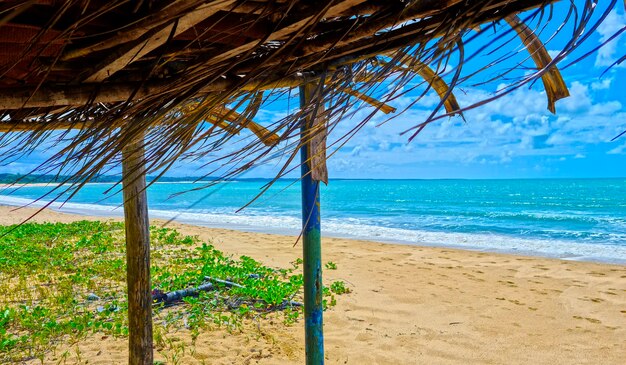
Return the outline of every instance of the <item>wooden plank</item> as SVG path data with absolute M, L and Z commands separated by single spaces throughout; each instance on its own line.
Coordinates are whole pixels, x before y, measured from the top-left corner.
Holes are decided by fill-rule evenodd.
M 124 210 L 126 237 L 127 280 L 128 300 L 129 338 L 129 365 L 153 365 L 152 313 L 152 301 L 150 275 L 150 255 L 149 224 L 145 174 L 143 140 L 137 140 L 125 146 L 122 152 L 122 157 Z
M 173 23 L 160 30 L 146 40 L 140 39 L 136 41 L 133 47 L 123 47 L 126 49 L 119 54 L 114 54 L 95 68 L 95 72 L 84 79 L 84 82 L 99 82 L 104 80 L 124 68 L 131 63 L 139 59 L 164 44 L 170 36 L 174 29 L 174 36 L 186 31 L 202 21 L 210 17 L 218 11 L 226 8 L 234 4 L 236 0 L 222 0 L 203 5 L 181 17 L 176 25 Z

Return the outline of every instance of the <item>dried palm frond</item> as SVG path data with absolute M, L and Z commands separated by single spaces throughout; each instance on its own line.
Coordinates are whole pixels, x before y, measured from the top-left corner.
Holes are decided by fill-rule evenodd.
M 515 29 L 539 70 L 547 70 L 541 77 L 548 99 L 548 110 L 555 114 L 556 111 L 555 106 L 555 102 L 570 95 L 566 85 L 557 67 L 552 64 L 552 59 L 543 44 L 529 27 L 525 25 L 517 15 L 512 15 L 505 18 L 508 23 Z
M 449 114 L 460 113 L 460 107 L 456 98 L 445 81 L 431 68 L 427 65 L 417 60 L 413 59 L 407 57 L 400 62 L 404 65 L 422 77 L 428 84 L 431 87 L 435 90 L 443 102 L 445 109 Z
M 313 2 L 294 0 L 170 0 L 150 2 L 68 0 L 63 2 L 33 1 L 24 6 L 15 1 L 0 3 L 0 51 L 0 88 L 0 132 L 0 163 L 8 163 L 29 154 L 46 141 L 54 146 L 53 155 L 36 169 L 40 173 L 64 171 L 73 175 L 73 189 L 119 164 L 123 146 L 144 139 L 146 172 L 162 174 L 178 160 L 204 161 L 203 174 L 231 178 L 257 165 L 283 156 L 279 177 L 290 172 L 300 144 L 334 133 L 340 123 L 351 123 L 346 132 L 322 150 L 338 148 L 372 119 L 377 111 L 392 112 L 394 99 L 411 96 L 413 105 L 432 88 L 441 97 L 446 113 L 435 112 L 425 121 L 416 121 L 415 130 L 420 131 L 427 123 L 477 107 L 542 76 L 546 88 L 549 108 L 553 111 L 555 101 L 567 94 L 562 78 L 537 37 L 544 24 L 573 23 L 573 31 L 561 52 L 561 59 L 574 50 L 587 36 L 582 29 L 595 27 L 590 16 L 599 9 L 594 2 L 564 4 L 579 17 L 542 17 L 543 11 L 550 11 L 552 0 L 426 1 L 341 0 Z M 498 34 L 479 50 L 491 46 L 500 48 L 512 41 L 499 35 L 507 33 L 494 24 L 502 20 L 511 21 L 540 70 L 530 76 L 500 71 L 490 79 L 500 81 L 505 75 L 511 86 L 487 99 L 460 108 L 453 93 L 495 65 L 497 61 L 483 60 L 465 76 L 463 69 L 475 56 L 465 56 L 464 45 L 471 44 L 493 28 L 480 25 L 493 24 Z M 255 122 L 258 111 L 274 101 L 288 99 L 298 87 L 314 82 L 325 85 L 308 104 L 269 121 Z M 311 135 L 302 136 L 299 127 L 312 115 L 322 121 Z M 363 102 L 373 106 L 363 118 L 351 119 Z M 515 20 L 520 11 L 535 22 L 534 29 Z M 616 4 L 613 0 L 601 11 L 606 15 Z M 413 84 L 415 77 L 426 81 Z M 322 171 L 317 178 L 327 179 Z M 321 152 L 312 154 L 324 159 Z

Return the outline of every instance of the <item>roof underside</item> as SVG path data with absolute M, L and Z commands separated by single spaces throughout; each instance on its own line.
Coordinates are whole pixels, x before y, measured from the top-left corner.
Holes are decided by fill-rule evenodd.
M 93 100 L 110 103 L 149 95 L 162 101 L 161 106 L 185 96 L 245 87 L 252 88 L 296 77 L 303 71 L 312 71 L 336 67 L 406 46 L 417 45 L 445 36 L 453 40 L 459 32 L 543 4 L 544 0 L 440 1 L 400 1 L 378 0 L 297 1 L 293 0 L 255 1 L 218 0 L 214 1 L 183 0 L 137 1 L 34 0 L 30 1 L 4 1 L 0 8 L 0 110 L 21 109 L 20 118 L 29 114 L 28 109 L 87 104 Z
M 488 24 L 503 23 L 513 35 L 502 42 L 516 41 L 527 49 L 536 66 L 535 72 L 525 76 L 517 86 L 540 77 L 545 87 L 549 109 L 554 112 L 554 102 L 569 94 L 554 62 L 535 34 L 515 14 L 532 9 L 538 27 L 554 21 L 548 5 L 554 0 L 346 0 L 324 1 L 281 0 L 156 0 L 148 1 L 112 0 L 13 0 L 0 2 L 0 133 L 0 142 L 12 149 L 0 151 L 0 164 L 30 153 L 53 130 L 79 130 L 73 135 L 63 134 L 58 141 L 66 142 L 39 172 L 59 171 L 68 168 L 86 182 L 110 164 L 116 164 L 123 146 L 141 137 L 148 140 L 146 160 L 148 171 L 165 171 L 175 160 L 212 155 L 217 168 L 204 171 L 208 174 L 229 165 L 223 175 L 234 175 L 253 166 L 258 161 L 288 155 L 282 175 L 297 153 L 303 117 L 322 120 L 309 137 L 325 136 L 358 103 L 364 102 L 385 113 L 395 110 L 385 103 L 400 95 L 414 76 L 439 94 L 446 116 L 461 112 L 452 90 L 462 82 L 463 44 L 468 35 L 482 33 Z M 251 121 L 261 106 L 276 95 L 313 81 L 321 85 L 303 107 L 264 127 Z M 595 5 L 586 1 L 570 39 L 579 39 Z M 243 128 L 256 135 L 231 150 L 224 149 Z M 355 122 L 346 139 L 366 123 L 372 115 Z M 418 133 L 434 116 L 416 125 L 412 133 Z M 455 53 L 459 56 L 451 72 L 447 66 Z M 375 86 L 387 80 L 387 90 L 382 94 Z M 578 43 L 571 41 L 562 52 L 563 56 Z M 319 146 L 319 155 L 325 160 L 323 140 Z M 281 151 L 274 148 L 282 141 L 288 141 Z M 485 68 L 498 62 L 488 59 Z

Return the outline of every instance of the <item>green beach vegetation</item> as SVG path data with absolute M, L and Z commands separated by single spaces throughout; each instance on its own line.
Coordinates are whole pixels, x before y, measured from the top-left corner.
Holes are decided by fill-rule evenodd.
M 28 223 L 17 226 L 0 226 L 0 363 L 42 358 L 61 343 L 74 343 L 93 333 L 119 337 L 127 337 L 126 270 L 123 222 L 80 221 L 68 224 L 56 223 Z M 237 259 L 227 256 L 208 243 L 169 228 L 151 227 L 153 297 L 212 283 L 214 291 L 195 291 L 195 295 L 185 297 L 173 305 L 155 300 L 154 306 L 155 346 L 166 347 L 167 331 L 184 328 L 190 331 L 193 340 L 202 331 L 218 327 L 240 332 L 245 321 L 280 317 L 287 326 L 298 320 L 302 310 L 300 305 L 302 278 L 299 259 L 287 268 L 270 268 L 249 257 L 243 256 Z M 325 289 L 325 304 L 330 307 L 336 303 L 335 295 L 349 292 L 343 282 L 334 282 Z

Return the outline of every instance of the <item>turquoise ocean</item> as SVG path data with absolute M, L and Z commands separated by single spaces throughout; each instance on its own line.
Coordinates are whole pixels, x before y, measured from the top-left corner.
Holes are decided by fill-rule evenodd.
M 333 180 L 321 190 L 323 234 L 327 236 L 356 238 L 387 242 L 463 248 L 484 251 L 526 254 L 566 259 L 608 262 L 626 264 L 626 179 L 535 179 L 529 180 Z M 213 227 L 298 235 L 301 223 L 301 200 L 298 180 L 280 180 L 266 193 L 245 209 L 238 211 L 256 196 L 269 180 L 239 180 L 220 184 L 212 188 L 192 191 L 203 184 L 183 183 L 155 183 L 148 190 L 151 216 Z M 104 194 L 113 184 L 88 184 L 65 204 L 54 203 L 51 208 L 67 212 L 105 216 L 122 215 L 120 194 Z M 26 186 L 16 190 L 6 189 L 0 192 L 0 204 L 19 206 L 31 203 L 51 190 L 48 186 Z M 48 201 L 45 197 L 32 205 L 40 206 Z

